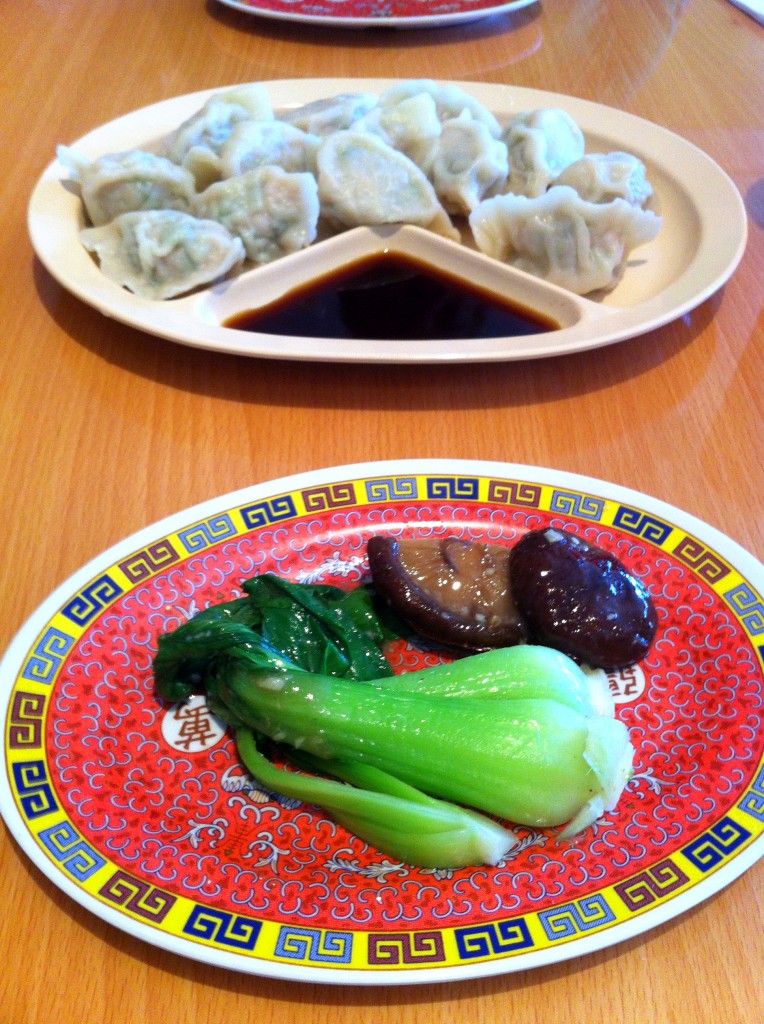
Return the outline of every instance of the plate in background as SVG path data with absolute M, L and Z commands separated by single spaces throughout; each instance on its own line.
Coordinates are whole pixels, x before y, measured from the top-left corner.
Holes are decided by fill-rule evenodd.
M 224 5 L 250 14 L 273 19 L 335 27 L 358 28 L 404 28 L 441 27 L 469 22 L 526 7 L 537 0 L 510 0 L 498 3 L 494 0 L 314 0 L 220 0 Z

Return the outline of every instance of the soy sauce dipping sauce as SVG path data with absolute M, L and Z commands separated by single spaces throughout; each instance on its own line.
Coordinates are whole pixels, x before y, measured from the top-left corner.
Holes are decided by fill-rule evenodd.
M 266 306 L 237 314 L 225 320 L 223 326 L 239 330 L 278 335 L 344 339 L 399 340 L 482 339 L 531 335 L 560 329 L 560 324 L 546 316 L 410 257 L 380 253 L 362 259 L 295 289 Z

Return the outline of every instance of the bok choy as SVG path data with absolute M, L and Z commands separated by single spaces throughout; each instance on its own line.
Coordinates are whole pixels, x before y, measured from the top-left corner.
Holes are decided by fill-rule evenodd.
M 373 672 L 385 634 L 361 588 L 346 608 L 341 594 L 272 583 L 275 577 L 260 577 L 244 585 L 248 596 L 207 610 L 160 640 L 154 667 L 158 693 L 172 701 L 202 690 L 212 710 L 232 726 L 243 763 L 267 789 L 323 807 L 351 831 L 389 855 L 420 866 L 451 867 L 498 862 L 516 842 L 511 833 L 492 818 L 536 828 L 567 825 L 562 835 L 572 835 L 614 807 L 630 775 L 633 752 L 625 726 L 613 717 L 613 709 L 575 663 L 558 652 L 536 647 L 514 647 L 466 657 L 448 664 L 393 678 L 386 660 L 380 673 Z M 262 737 L 286 747 L 302 770 L 275 767 L 260 751 Z M 282 601 L 297 587 L 297 612 Z M 301 628 L 284 625 L 296 613 Z M 262 607 L 276 601 L 276 614 Z

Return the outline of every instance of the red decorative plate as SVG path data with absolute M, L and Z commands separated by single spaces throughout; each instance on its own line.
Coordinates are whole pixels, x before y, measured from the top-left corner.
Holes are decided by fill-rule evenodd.
M 438 27 L 463 23 L 529 6 L 537 0 L 452 0 L 219 0 L 225 5 L 247 13 L 274 19 L 352 28 L 379 27 L 413 28 L 420 27 Z
M 411 461 L 339 467 L 260 485 L 188 510 L 134 535 L 93 561 L 53 594 L 21 630 L 0 665 L 0 708 L 4 724 L 4 771 L 0 772 L 0 810 L 24 851 L 54 883 L 98 916 L 131 934 L 172 951 L 234 969 L 298 980 L 378 984 L 449 980 L 523 969 L 586 953 L 640 933 L 702 901 L 738 876 L 764 852 L 764 672 L 764 569 L 754 558 L 710 527 L 660 502 L 601 481 L 522 466 L 458 461 Z M 350 587 L 365 579 L 365 540 L 371 533 L 452 534 L 510 544 L 527 529 L 551 524 L 563 526 L 614 552 L 648 586 L 660 614 L 657 641 L 644 663 L 609 678 L 618 713 L 631 730 L 637 769 L 616 810 L 571 844 L 558 844 L 551 833 L 519 828 L 520 845 L 498 867 L 439 871 L 410 868 L 378 853 L 309 806 L 270 797 L 241 767 L 231 740 L 202 704 L 168 707 L 155 697 L 151 670 L 156 638 L 211 602 L 238 595 L 240 580 L 263 571 Z M 395 667 L 405 671 L 435 656 L 405 647 L 394 652 Z

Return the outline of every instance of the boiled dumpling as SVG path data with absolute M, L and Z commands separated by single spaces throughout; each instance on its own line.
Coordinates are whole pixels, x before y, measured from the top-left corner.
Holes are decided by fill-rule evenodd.
M 443 124 L 442 131 L 434 151 L 429 173 L 437 194 L 448 212 L 454 214 L 469 214 L 485 196 L 503 187 L 508 173 L 508 156 L 505 144 L 491 135 L 486 125 L 467 116 L 462 115 Z
M 368 132 L 379 137 L 389 145 L 407 155 L 419 166 L 427 172 L 433 150 L 441 132 L 441 124 L 433 97 L 424 91 L 393 104 L 379 104 L 352 125 L 354 131 Z
M 260 166 L 275 165 L 291 172 L 316 171 L 316 155 L 321 139 L 284 122 L 271 120 L 267 121 L 245 121 L 238 124 L 220 150 L 220 165 L 223 178 L 233 177 Z
M 316 100 L 295 109 L 279 113 L 279 119 L 311 134 L 323 137 L 337 131 L 347 129 L 377 104 L 377 96 L 371 93 L 361 93 L 355 94 L 347 93 L 324 99 Z
M 245 120 L 269 120 L 273 118 L 273 111 L 266 88 L 261 83 L 251 83 L 227 91 L 213 94 L 197 112 L 187 119 L 163 142 L 163 153 L 176 163 L 182 163 L 191 147 L 202 146 L 218 152 L 223 142 L 229 137 L 234 125 Z
M 656 238 L 662 220 L 653 213 L 635 207 L 621 198 L 606 204 L 590 203 L 582 199 L 569 186 L 553 186 L 544 195 L 532 198 L 506 194 L 484 200 L 471 214 L 469 221 L 478 248 L 486 254 L 579 294 L 612 287 L 616 282 L 631 249 Z
M 243 261 L 245 253 L 242 243 L 217 222 L 201 220 L 180 211 L 161 210 L 126 213 L 119 216 L 108 224 L 83 230 L 79 236 L 86 249 L 97 256 L 102 272 L 109 278 L 137 295 L 151 299 L 168 299 L 219 279 Z
M 441 85 L 429 79 L 416 79 L 403 82 L 391 87 L 381 94 L 378 102 L 383 106 L 393 106 L 405 99 L 423 93 L 430 95 L 435 103 L 439 120 L 443 122 L 459 116 L 466 110 L 476 120 L 484 123 L 493 136 L 497 138 L 501 135 L 500 125 L 493 114 L 482 104 L 459 87 L 452 84 Z
M 256 120 L 265 120 L 273 117 L 273 110 L 268 93 L 264 85 L 259 82 L 252 82 L 239 85 L 227 90 L 215 94 L 207 101 L 207 105 L 221 103 L 231 105 L 245 110 L 250 118 Z
M 69 147 L 59 146 L 56 151 L 59 161 L 71 171 L 80 184 L 81 197 L 90 222 L 95 226 L 103 225 L 124 213 L 143 210 L 166 209 L 189 211 L 195 191 L 194 178 L 188 171 L 157 155 L 139 150 L 104 155 L 92 162 Z
M 319 206 L 315 176 L 308 173 L 290 173 L 274 165 L 254 169 L 238 176 L 215 183 L 195 198 L 194 211 L 197 216 L 218 221 L 243 242 L 248 258 L 261 265 L 309 245 L 316 237 Z
M 584 200 L 597 203 L 608 202 L 617 197 L 641 207 L 653 193 L 653 189 L 646 177 L 645 165 L 636 157 L 624 152 L 612 152 L 607 154 L 588 154 L 575 161 L 563 170 L 554 183 L 573 187 Z
M 162 153 L 175 163 L 185 167 L 194 175 L 197 188 L 201 190 L 221 176 L 219 153 L 222 146 L 239 123 L 250 120 L 269 120 L 273 118 L 273 112 L 267 92 L 262 84 L 254 83 L 211 96 L 199 111 L 181 124 L 177 130 L 163 142 Z
M 565 111 L 554 108 L 541 108 L 517 115 L 507 124 L 501 136 L 508 149 L 510 172 L 506 188 L 511 193 L 532 197 L 541 195 L 553 180 L 569 165 L 583 156 L 585 146 L 583 134 L 577 124 Z
M 322 212 L 329 222 L 342 226 L 371 225 L 406 223 L 419 225 L 455 239 L 459 237 L 437 197 L 431 183 L 415 163 L 374 135 L 350 130 L 335 133 L 325 139 L 318 153 L 318 186 Z

